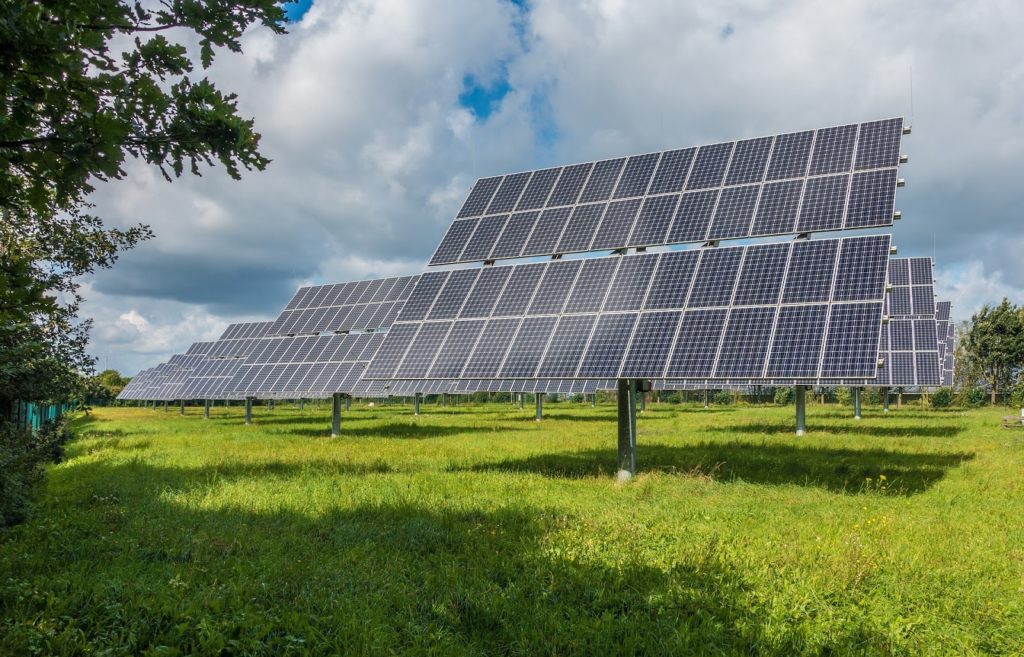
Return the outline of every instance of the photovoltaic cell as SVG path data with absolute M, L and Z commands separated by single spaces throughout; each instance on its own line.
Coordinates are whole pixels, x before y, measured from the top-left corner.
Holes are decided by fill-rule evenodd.
M 466 245 L 465 249 L 457 260 L 466 262 L 485 260 L 498 240 L 508 218 L 508 215 L 487 216 L 481 219 L 475 232 Z
M 581 358 L 597 319 L 597 315 L 567 315 L 558 319 L 558 323 L 552 335 L 538 372 L 538 376 L 551 378 L 572 378 L 580 364 Z
M 732 142 L 699 147 L 693 167 L 686 185 L 686 190 L 696 190 L 714 187 L 719 187 L 722 183 L 734 145 Z
M 523 256 L 544 255 L 554 253 L 560 237 L 573 208 L 565 207 L 546 210 L 542 213 L 521 254 Z
M 646 192 L 660 157 L 661 153 L 652 153 L 643 155 L 633 156 L 629 158 L 614 193 L 614 198 L 619 199 L 643 196 Z
M 397 378 L 424 378 L 452 325 L 452 321 L 444 322 L 425 323 L 411 344 L 397 371 Z
M 830 300 L 833 278 L 839 243 L 833 240 L 799 241 L 794 244 L 782 299 L 782 303 L 801 303 L 824 302 Z
M 881 298 L 884 293 L 889 259 L 890 237 L 885 235 L 878 235 L 854 241 L 847 241 L 843 243 L 839 258 L 837 280 L 833 296 L 834 301 L 860 301 Z
M 495 191 L 501 183 L 503 177 L 499 177 L 486 178 L 478 180 L 474 186 L 458 215 L 458 218 L 477 216 L 483 214 L 488 205 Z
M 776 307 L 749 307 L 747 308 L 734 308 L 730 313 L 729 319 L 715 371 L 715 377 L 740 378 L 760 378 L 763 372 L 768 347 L 774 323 Z
M 732 298 L 735 283 L 743 253 L 742 249 L 709 249 L 703 250 L 688 302 L 687 307 L 692 308 L 728 306 Z
M 746 250 L 736 289 L 733 305 L 739 306 L 750 305 L 773 305 L 778 302 L 790 252 L 790 245 L 783 243 L 751 246 Z
M 814 138 L 814 130 L 801 132 L 779 135 L 775 141 L 766 177 L 770 181 L 801 177 L 806 176 L 811 148 Z
M 580 198 L 580 203 L 587 203 L 608 200 L 617 182 L 626 160 L 624 157 L 612 160 L 608 160 L 596 162 Z
M 888 295 L 888 314 L 891 316 L 897 316 L 912 315 L 910 286 L 900 286 L 894 287 Z
M 514 209 L 519 198 L 527 184 L 531 176 L 531 172 L 524 172 L 505 176 L 494 197 L 487 209 L 486 214 L 497 214 L 508 213 Z
M 808 179 L 806 185 L 796 230 L 800 232 L 837 230 L 842 228 L 843 218 L 846 200 L 847 189 L 849 185 L 849 175 L 839 175 Z
M 814 144 L 810 175 L 830 174 L 850 171 L 852 167 L 852 159 L 858 126 L 855 124 L 818 130 Z
M 668 234 L 667 243 L 673 243 L 699 241 L 705 240 L 709 226 L 718 198 L 719 190 L 709 190 L 701 192 L 688 193 L 682 194 L 680 205 Z
M 663 196 L 648 197 L 644 200 L 634 227 L 626 243 L 638 246 L 657 245 L 665 243 L 666 235 L 673 218 L 680 199 L 680 195 L 667 195 Z
M 493 312 L 493 316 L 523 315 L 528 307 L 547 263 L 536 263 L 519 267 L 515 267 Z
M 617 249 L 625 246 L 629 241 L 629 236 L 641 204 L 642 200 L 637 198 L 623 201 L 617 201 L 610 203 L 601 221 L 600 226 L 590 245 L 590 250 Z
M 845 304 L 832 306 L 823 358 L 821 376 L 828 378 L 873 378 L 877 375 L 878 340 L 877 336 L 881 326 L 882 310 L 882 302 Z M 875 332 L 873 340 L 871 332 Z
M 897 181 L 897 169 L 882 169 L 854 174 L 844 228 L 849 229 L 881 225 L 891 220 L 895 211 L 895 193 Z
M 587 250 L 596 232 L 607 205 L 603 203 L 588 205 L 580 205 L 576 206 L 571 217 L 562 234 L 556 250 L 557 253 L 567 253 Z
M 931 258 L 910 258 L 909 262 L 911 281 L 912 285 L 933 285 L 932 268 L 933 270 Z
M 652 281 L 652 275 L 657 263 L 657 258 L 646 256 L 623 256 L 616 272 L 603 308 L 604 312 L 638 310 L 643 307 L 646 292 Z
M 719 200 L 707 238 L 713 240 L 747 236 L 750 232 L 751 225 L 760 190 L 760 185 L 748 185 L 740 187 L 732 187 L 724 189 Z
M 750 236 L 759 236 L 780 234 L 793 232 L 803 189 L 803 179 L 770 183 L 763 186 L 754 221 L 750 231 Z
M 620 376 L 627 378 L 658 378 L 662 376 L 682 312 L 676 311 L 643 313 L 636 328 L 630 347 L 624 360 Z
M 565 306 L 564 313 L 577 313 L 596 312 L 600 311 L 608 292 L 608 282 L 622 258 L 614 257 L 584 259 L 579 275 Z
M 761 182 L 764 177 L 769 156 L 774 139 L 773 137 L 761 137 L 737 142 L 735 150 L 726 180 L 726 185 L 741 185 Z
M 553 192 L 548 200 L 547 207 L 554 207 L 575 204 L 594 164 L 595 163 L 586 163 L 564 167 Z
M 688 148 L 678 150 L 668 151 L 663 154 L 651 184 L 648 190 L 648 194 L 678 193 L 683 190 L 697 148 Z
M 398 321 L 413 321 L 425 318 L 438 293 L 447 279 L 449 272 L 442 271 L 440 272 L 428 272 L 421 275 L 417 284 L 398 317 Z
M 628 343 L 621 337 L 625 335 L 631 335 L 638 317 L 637 313 L 616 313 L 599 317 L 585 354 L 581 362 L 577 376 L 581 378 L 611 378 L 616 377 Z
M 519 256 L 523 249 L 540 216 L 540 212 L 535 211 L 531 212 L 523 212 L 511 215 L 494 247 L 490 254 L 490 259 L 509 258 L 514 258 Z
M 898 166 L 899 162 L 901 138 L 903 130 L 903 120 L 897 118 L 861 124 L 857 147 L 856 164 L 855 168 L 859 170 Z
M 428 376 L 435 379 L 458 378 L 466 364 L 464 354 L 471 351 L 484 327 L 484 320 L 456 321 L 443 346 L 439 351 L 435 360 L 429 371 Z
M 430 261 L 430 265 L 457 262 L 467 243 L 479 223 L 479 219 L 465 219 L 454 221 L 445 235 Z
M 700 252 L 696 250 L 670 252 L 662 254 L 644 307 L 649 310 L 656 309 L 679 308 L 685 307 L 694 271 L 700 256 Z
M 457 317 L 462 306 L 470 292 L 472 287 L 481 271 L 479 268 L 452 271 L 444 285 L 426 318 L 431 320 L 442 319 L 451 319 Z
M 499 378 L 533 378 L 543 354 L 557 319 L 556 317 L 547 316 L 543 317 L 527 317 L 523 321 L 501 368 L 499 372 Z
M 911 286 L 912 313 L 915 315 L 933 315 L 935 311 L 933 286 L 915 286 Z
M 710 378 L 728 313 L 727 309 L 711 309 L 706 310 L 687 311 L 683 314 L 673 352 L 665 374 L 666 378 Z
M 463 375 L 467 377 L 488 377 L 496 371 L 503 361 L 513 338 L 517 332 L 521 320 L 517 318 L 510 319 L 496 319 L 488 320 L 482 332 L 471 357 L 467 360 Z
M 817 377 L 829 306 L 825 304 L 786 306 L 780 309 L 776 329 L 776 335 L 769 358 L 766 374 L 767 378 L 812 378 Z
M 516 211 L 535 210 L 543 208 L 561 172 L 561 168 L 553 168 L 534 172 L 516 207 Z
M 530 315 L 560 313 L 571 290 L 582 263 L 579 259 L 569 261 L 557 261 L 549 263 L 537 291 L 527 313 Z
M 478 280 L 469 295 L 459 314 L 459 318 L 466 318 L 485 317 L 489 316 L 513 269 L 509 267 L 488 267 L 481 270 Z

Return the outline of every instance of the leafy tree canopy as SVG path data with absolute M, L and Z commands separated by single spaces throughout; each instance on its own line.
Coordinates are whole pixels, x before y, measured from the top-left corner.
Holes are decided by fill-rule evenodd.
M 965 351 L 976 366 L 979 373 L 990 386 L 993 405 L 997 390 L 1002 390 L 1011 385 L 1015 375 L 1024 365 L 1024 326 L 1021 309 L 1004 299 L 1000 305 L 993 308 L 986 306 L 972 317 L 970 327 L 965 336 L 964 347 Z

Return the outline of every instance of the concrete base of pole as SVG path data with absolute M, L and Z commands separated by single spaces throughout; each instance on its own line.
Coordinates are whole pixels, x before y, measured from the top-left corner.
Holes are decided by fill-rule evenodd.
M 796 435 L 800 436 L 804 435 L 806 429 L 805 410 L 805 403 L 806 399 L 805 386 L 798 385 L 795 389 L 796 423 Z
M 245 397 L 245 425 L 252 425 L 252 411 L 253 397 Z
M 536 421 L 541 421 L 543 416 L 543 395 L 539 393 L 535 393 L 536 411 Z
M 342 393 L 334 393 L 332 397 L 332 423 L 331 436 L 336 437 L 340 435 L 341 415 L 341 401 Z
M 636 469 L 636 380 L 618 380 L 617 390 L 618 404 L 618 465 L 617 480 L 621 482 L 631 479 L 635 475 Z

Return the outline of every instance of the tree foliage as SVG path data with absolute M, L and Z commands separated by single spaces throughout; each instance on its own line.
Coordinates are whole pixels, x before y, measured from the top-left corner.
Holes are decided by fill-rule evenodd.
M 1021 309 L 1004 298 L 1001 304 L 995 307 L 986 306 L 972 317 L 969 329 L 964 337 L 964 351 L 977 372 L 989 386 L 992 404 L 996 403 L 996 393 L 1011 387 L 1017 375 L 1024 366 L 1024 326 Z

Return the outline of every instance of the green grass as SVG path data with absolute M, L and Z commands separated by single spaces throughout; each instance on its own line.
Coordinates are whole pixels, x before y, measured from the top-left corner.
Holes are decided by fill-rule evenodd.
M 257 407 L 253 427 L 243 426 L 240 407 L 215 408 L 208 422 L 197 407 L 185 417 L 142 409 L 102 409 L 75 423 L 79 435 L 64 463 L 52 469 L 36 518 L 0 536 L 0 655 L 439 654 L 1021 655 L 1024 638 L 1024 435 L 1000 429 L 999 411 L 866 410 L 865 420 L 854 422 L 850 408 L 808 406 L 808 436 L 793 436 L 793 408 L 651 405 L 639 421 L 639 477 L 623 486 L 615 484 L 615 406 L 547 405 L 543 423 L 508 405 L 425 406 L 417 419 L 406 407 L 355 407 L 343 416 L 343 436 L 330 439 L 328 409 L 299 411 L 282 404 L 272 412 Z

